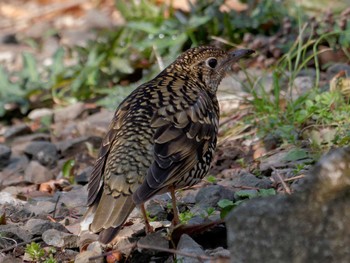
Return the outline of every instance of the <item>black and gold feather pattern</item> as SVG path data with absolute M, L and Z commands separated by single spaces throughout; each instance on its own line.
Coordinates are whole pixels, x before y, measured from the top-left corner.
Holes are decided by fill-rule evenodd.
M 187 51 L 152 80 L 140 86 L 129 95 L 120 105 L 116 111 L 110 125 L 109 130 L 104 139 L 88 185 L 88 210 L 84 218 L 91 218 L 90 231 L 95 232 L 100 232 L 100 241 L 107 243 L 111 241 L 136 205 L 142 204 L 156 194 L 167 192 L 170 187 L 177 189 L 196 184 L 207 174 L 215 150 L 217 137 L 219 117 L 219 109 L 216 93 L 217 87 L 232 63 L 243 57 L 254 52 L 250 50 L 240 50 L 229 53 L 214 47 L 199 47 Z

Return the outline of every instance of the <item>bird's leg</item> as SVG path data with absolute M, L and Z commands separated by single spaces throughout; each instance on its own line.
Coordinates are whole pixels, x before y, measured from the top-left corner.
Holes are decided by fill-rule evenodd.
M 152 226 L 150 225 L 147 215 L 146 210 L 143 202 L 140 206 L 141 210 L 141 212 L 144 218 L 145 226 L 146 233 L 150 233 L 154 232 L 154 230 Z
M 173 214 L 174 216 L 172 221 L 174 226 L 178 225 L 180 222 L 178 214 L 178 211 L 176 203 L 175 190 L 174 186 L 172 186 L 169 188 L 171 195 L 172 200 L 172 204 Z

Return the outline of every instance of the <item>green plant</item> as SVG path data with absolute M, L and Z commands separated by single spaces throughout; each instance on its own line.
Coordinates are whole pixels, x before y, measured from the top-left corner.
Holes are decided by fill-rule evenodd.
M 246 117 L 245 121 L 251 123 L 258 128 L 258 136 L 263 137 L 268 134 L 275 134 L 283 139 L 284 143 L 291 143 L 296 144 L 302 135 L 301 131 L 305 131 L 305 127 L 324 126 L 335 126 L 338 134 L 344 134 L 343 129 L 347 116 L 346 112 L 350 110 L 349 104 L 336 92 L 325 92 L 319 87 L 320 79 L 320 68 L 318 62 L 318 56 L 321 52 L 317 48 L 325 36 L 321 36 L 316 39 L 312 39 L 312 35 L 306 38 L 306 26 L 300 27 L 299 37 L 282 57 L 273 69 L 272 76 L 272 89 L 270 93 L 266 92 L 264 87 L 259 79 L 254 80 L 248 76 L 248 84 L 247 88 L 251 93 L 253 98 L 249 102 L 253 107 L 254 115 Z M 293 93 L 295 80 L 300 72 L 304 69 L 307 69 L 308 62 L 314 62 L 316 77 L 313 84 L 313 88 L 298 96 Z
M 206 177 L 206 180 L 210 183 L 215 184 L 217 181 L 216 177 L 212 175 L 210 175 Z
M 25 251 L 33 261 L 40 262 L 41 262 L 43 258 L 45 255 L 45 250 L 42 248 L 41 248 L 40 244 L 39 244 L 35 242 L 32 242 L 26 246 Z
M 188 211 L 183 211 L 185 212 L 179 213 L 179 219 L 182 224 L 187 224 L 189 220 L 193 218 L 194 214 L 192 212 Z
M 56 249 L 52 247 L 45 248 L 42 248 L 40 244 L 35 242 L 32 242 L 26 246 L 25 251 L 29 256 L 32 261 L 44 263 L 57 263 L 56 259 L 54 257 L 55 252 L 56 254 Z
M 69 159 L 71 160 L 67 160 L 63 165 L 62 170 L 63 177 L 66 178 L 72 185 L 75 181 L 74 171 L 75 169 L 75 160 L 73 159 Z

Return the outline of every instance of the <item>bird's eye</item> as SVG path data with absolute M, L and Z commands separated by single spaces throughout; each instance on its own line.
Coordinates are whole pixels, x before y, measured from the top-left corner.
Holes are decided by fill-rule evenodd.
M 207 65 L 212 68 L 215 68 L 217 65 L 217 59 L 213 58 L 209 58 L 207 61 Z

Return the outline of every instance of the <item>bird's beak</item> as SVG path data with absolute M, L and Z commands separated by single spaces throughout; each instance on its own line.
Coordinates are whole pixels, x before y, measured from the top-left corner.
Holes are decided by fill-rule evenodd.
M 247 57 L 252 54 L 256 52 L 255 51 L 251 49 L 237 49 L 239 50 L 235 50 L 228 53 L 228 57 L 227 58 L 223 64 L 226 66 L 229 66 L 238 61 L 242 58 Z

